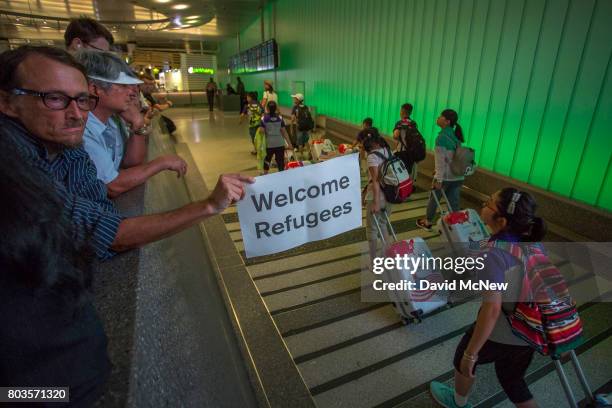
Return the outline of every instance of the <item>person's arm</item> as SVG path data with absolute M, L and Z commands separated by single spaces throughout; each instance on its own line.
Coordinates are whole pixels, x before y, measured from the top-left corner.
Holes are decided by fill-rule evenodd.
M 285 128 L 283 127 L 281 127 L 280 131 L 287 144 L 289 149 L 291 150 L 294 148 L 291 142 L 287 132 Z
M 131 168 L 135 166 L 143 165 L 146 159 L 147 149 L 146 136 L 136 134 L 132 132 L 130 137 L 129 137 L 125 146 L 125 150 L 121 165 L 122 168 Z
M 141 246 L 169 236 L 193 225 L 208 217 L 218 214 L 233 203 L 243 198 L 245 194 L 244 183 L 254 183 L 254 178 L 236 174 L 221 175 L 212 193 L 207 199 L 187 205 L 178 209 L 159 214 L 148 215 L 124 219 L 120 224 L 111 247 L 114 251 L 123 251 Z
M 393 139 L 395 140 L 399 140 L 400 136 L 401 133 L 399 129 L 394 129 L 393 134 Z
M 131 128 L 131 134 L 127 141 L 124 152 L 124 156 L 121 163 L 122 167 L 130 167 L 143 164 L 146 158 L 147 149 L 145 136 L 133 133 L 141 129 L 145 126 L 145 117 L 135 105 L 130 105 L 129 109 L 119 115 Z
M 501 312 L 502 296 L 501 292 L 484 291 L 483 294 L 483 302 L 481 306 L 471 338 L 464 353 L 476 360 L 479 352 L 491 334 L 494 328 L 498 318 Z M 460 369 L 463 376 L 470 377 L 474 377 L 473 372 L 474 361 L 464 356 L 461 361 Z
M 121 194 L 132 189 L 145 182 L 151 177 L 164 170 L 171 170 L 176 172 L 178 177 L 183 176 L 187 170 L 187 165 L 185 161 L 176 155 L 163 155 L 147 163 L 120 170 L 116 178 L 106 184 L 108 196 L 112 198 L 116 197 Z
M 438 136 L 435 142 L 434 155 L 434 187 L 439 189 L 446 173 L 445 169 L 446 163 L 446 158 L 449 152 L 448 148 L 445 146 L 444 141 L 441 136 Z
M 164 103 L 158 103 L 153 106 L 157 111 L 163 111 L 172 107 L 173 105 L 173 103 L 169 100 Z

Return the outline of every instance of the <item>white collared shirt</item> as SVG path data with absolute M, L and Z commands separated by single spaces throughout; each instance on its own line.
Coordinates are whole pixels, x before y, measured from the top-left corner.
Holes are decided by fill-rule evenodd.
M 123 157 L 125 142 L 118 124 L 112 116 L 105 125 L 91 112 L 89 112 L 84 135 L 84 147 L 97 168 L 97 178 L 107 184 L 113 181 L 118 175 L 119 168 Z

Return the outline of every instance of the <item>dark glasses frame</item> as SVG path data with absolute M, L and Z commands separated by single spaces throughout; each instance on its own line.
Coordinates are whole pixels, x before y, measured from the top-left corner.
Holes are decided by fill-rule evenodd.
M 95 110 L 99 101 L 99 96 L 89 94 L 72 97 L 62 92 L 57 91 L 51 92 L 40 92 L 22 88 L 16 88 L 12 90 L 12 95 L 22 96 L 24 95 L 41 97 L 44 105 L 51 110 L 63 110 L 67 109 L 71 102 L 75 101 L 80 110 L 87 111 Z M 63 107 L 60 105 L 55 105 L 50 102 L 50 96 L 58 96 L 63 99 Z M 83 103 L 83 98 L 86 98 L 87 104 L 78 103 L 80 99 Z

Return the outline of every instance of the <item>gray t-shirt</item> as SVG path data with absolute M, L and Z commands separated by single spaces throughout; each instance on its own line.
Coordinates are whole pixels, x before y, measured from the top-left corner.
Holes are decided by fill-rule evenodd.
M 484 261 L 485 267 L 479 274 L 479 279 L 488 280 L 493 283 L 508 283 L 507 290 L 502 291 L 502 310 L 498 318 L 495 326 L 489 338 L 492 341 L 504 344 L 526 346 L 528 344 L 513 333 L 507 318 L 507 314 L 512 312 L 520 293 L 522 280 L 524 273 L 523 263 L 506 251 L 499 248 L 492 248 L 487 251 L 487 256 Z M 490 240 L 497 239 L 514 242 L 513 237 L 503 236 L 493 236 Z
M 279 116 L 272 116 L 266 113 L 262 120 L 262 125 L 265 130 L 267 145 L 268 148 L 283 147 L 285 146 L 285 140 L 281 133 L 281 129 L 285 127 L 284 120 Z

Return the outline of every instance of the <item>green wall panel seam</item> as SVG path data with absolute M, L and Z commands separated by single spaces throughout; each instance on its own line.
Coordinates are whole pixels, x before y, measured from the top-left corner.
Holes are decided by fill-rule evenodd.
M 470 49 L 471 49 L 473 29 L 473 23 L 475 12 L 474 12 L 476 5 L 476 0 L 472 0 L 472 4 L 468 34 L 466 52 L 467 54 L 464 63 L 464 67 L 461 84 L 461 89 L 459 95 L 459 102 L 457 110 L 459 112 L 463 111 L 463 106 L 465 86 L 464 86 L 466 79 L 467 71 L 468 73 L 469 57 L 468 59 Z
M 441 36 L 441 42 L 444 44 L 440 48 L 440 55 L 437 70 L 436 69 L 437 75 L 435 95 L 433 104 L 432 111 L 435 116 L 438 105 L 440 90 L 440 84 L 442 77 L 442 68 L 444 64 L 446 47 L 445 41 L 447 28 L 448 2 L 447 3 L 447 7 L 444 7 L 443 29 Z M 436 130 L 436 124 L 432 122 L 431 129 L 431 134 L 435 136 Z M 429 119 L 431 120 L 431 116 Z
M 605 174 L 606 174 L 603 181 L 599 187 L 599 189 L 596 200 L 595 199 L 596 206 L 600 206 L 599 205 L 604 188 L 606 185 L 609 177 L 612 172 L 612 167 L 611 169 L 612 163 L 612 156 L 611 156 L 608 161 L 607 169 Z
M 487 8 L 485 16 L 485 23 L 481 45 L 480 49 L 480 53 L 479 62 L 476 72 L 476 82 L 473 101 L 472 102 L 472 106 L 470 110 L 470 120 L 468 134 L 471 139 L 472 130 L 475 122 L 473 117 L 474 113 L 478 100 L 478 81 L 483 61 L 483 57 L 484 53 L 483 50 L 485 39 L 485 35 L 487 31 L 489 13 L 490 9 L 490 2 L 487 2 Z
M 494 91 L 497 81 L 496 82 L 499 72 L 499 65 L 501 49 L 502 49 L 501 45 L 506 34 L 505 29 L 507 24 L 506 17 L 510 1 L 509 0 L 505 0 L 502 18 L 502 25 L 497 48 L 491 86 L 488 96 L 488 103 L 487 103 L 485 124 L 483 130 L 483 136 L 477 153 L 478 157 L 477 162 L 481 162 L 483 147 L 487 140 L 486 139 L 490 124 L 491 112 Z M 495 156 L 497 156 L 498 144 L 496 148 Z M 494 162 L 492 168 L 495 164 Z
M 567 6 L 565 10 L 564 19 L 561 29 L 561 35 L 557 46 L 553 68 L 551 75 L 551 80 L 548 89 L 545 104 L 542 111 L 543 113 L 539 123 L 534 153 L 535 155 L 539 151 L 540 143 L 542 137 L 542 130 L 551 97 L 552 91 L 554 87 L 554 80 L 557 69 L 557 65 L 559 57 L 559 52 L 563 43 L 564 33 L 566 28 L 571 2 L 571 0 L 567 2 Z M 531 161 L 529 174 L 526 181 L 531 184 L 534 168 L 535 160 Z
M 493 171 L 496 171 L 497 163 L 499 156 L 499 151 L 503 144 L 505 134 L 504 130 L 506 123 L 506 119 L 512 86 L 514 82 L 517 56 L 517 51 L 519 47 L 527 6 L 525 2 L 529 0 L 523 0 L 522 4 L 521 17 L 512 59 L 512 66 L 510 74 L 510 78 L 508 88 L 505 99 L 504 107 L 500 127 L 500 134 L 494 160 Z
M 414 97 L 414 101 L 413 103 L 417 109 L 422 109 L 422 107 L 418 105 L 419 88 L 421 67 L 422 59 L 423 48 L 423 43 L 422 39 L 417 40 L 418 48 L 418 56 L 417 60 L 419 63 L 414 67 L 415 75 Z M 425 5 L 424 0 L 417 0 L 419 5 L 421 6 L 421 14 L 419 20 L 420 25 L 422 26 L 424 22 L 425 14 Z M 425 140 L 427 140 L 427 136 L 424 134 Z
M 542 33 L 543 24 L 548 4 L 548 1 L 544 1 L 544 9 L 541 16 L 540 20 L 540 24 L 538 38 L 536 44 L 535 50 L 533 56 L 533 61 L 531 67 L 530 73 L 525 100 L 528 101 L 532 90 L 532 85 L 535 69 L 535 59 L 540 49 Z M 514 168 L 516 161 L 516 154 L 519 149 L 521 139 L 523 134 L 522 132 L 526 113 L 527 113 L 527 109 L 523 109 L 521 114 L 521 118 L 517 135 L 516 147 L 513 152 L 510 170 L 509 175 L 511 176 L 514 172 Z
M 458 17 L 455 24 L 455 28 L 453 37 L 453 54 L 451 59 L 450 74 L 448 90 L 446 97 L 446 105 L 450 104 L 450 94 L 452 89 L 453 83 L 453 79 L 454 75 L 453 74 L 455 66 L 455 55 L 457 48 L 457 41 L 459 24 L 460 22 Z M 457 107 L 451 107 L 459 112 Z
M 431 46 L 429 48 L 430 50 L 428 55 L 426 73 L 426 81 L 424 82 L 423 107 L 421 108 L 423 113 L 423 118 L 422 122 L 425 123 L 427 119 L 426 113 L 428 112 L 427 105 L 427 101 L 430 100 L 428 97 L 430 93 L 430 85 L 429 87 L 432 71 L 432 61 L 434 53 Z M 435 24 L 436 16 L 436 9 L 438 4 L 440 0 L 435 0 L 435 5 L 432 11 L 431 32 L 429 37 L 430 45 L 434 45 L 431 42 L 434 37 L 436 28 Z M 429 138 L 434 139 L 435 137 L 431 131 Z
M 608 59 L 606 70 L 604 77 L 601 83 L 600 89 L 595 106 L 592 112 L 587 135 L 585 142 L 582 149 L 580 153 L 580 163 L 578 167 L 578 171 L 570 192 L 568 196 L 573 198 L 574 192 L 576 185 L 576 181 L 581 171 L 585 152 L 588 145 L 589 145 L 592 134 L 592 130 L 595 120 L 596 115 L 600 107 L 600 104 L 605 87 L 606 83 L 609 79 L 610 69 L 611 71 L 612 52 Z M 605 177 L 604 175 L 604 180 L 600 186 L 595 203 L 598 203 L 603 187 L 608 176 L 607 173 Z
M 580 55 L 578 68 L 574 80 L 567 109 L 564 116 L 562 130 L 558 146 L 556 150 L 550 177 L 549 178 L 547 183 L 546 190 L 549 190 L 556 171 L 558 162 L 557 161 L 561 152 L 567 131 L 567 123 L 574 101 L 578 81 L 581 76 L 584 64 L 584 56 L 591 37 L 592 29 L 592 25 L 596 9 L 597 9 L 597 0 L 595 0 L 589 21 L 589 25 L 585 39 L 582 45 L 582 49 Z M 572 185 L 572 190 L 576 180 L 575 176 Z

